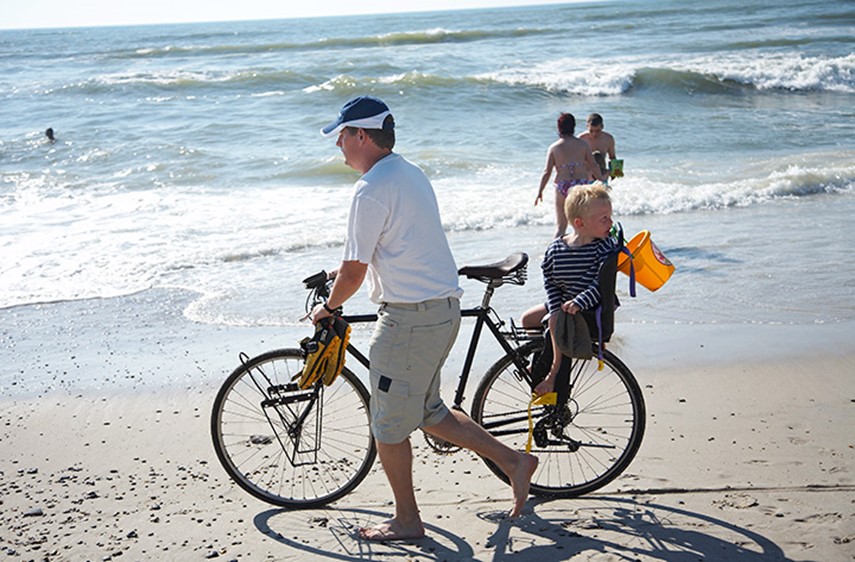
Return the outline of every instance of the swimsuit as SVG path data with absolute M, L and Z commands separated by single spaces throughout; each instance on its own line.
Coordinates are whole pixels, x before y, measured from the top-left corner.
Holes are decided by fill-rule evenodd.
M 588 184 L 590 182 L 586 179 L 575 179 L 571 180 L 560 180 L 555 182 L 555 188 L 562 196 L 566 197 L 570 190 L 574 187 L 578 185 Z
M 563 180 L 555 179 L 555 188 L 562 196 L 566 197 L 570 190 L 574 187 L 578 185 L 588 184 L 589 182 L 587 178 L 577 178 L 579 179 Z M 573 162 L 569 162 L 558 166 L 558 168 L 567 168 L 570 174 L 574 174 L 576 166 L 582 166 L 582 163 Z

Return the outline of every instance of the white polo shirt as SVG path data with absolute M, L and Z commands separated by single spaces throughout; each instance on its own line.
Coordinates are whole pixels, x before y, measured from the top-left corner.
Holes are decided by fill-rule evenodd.
M 357 181 L 348 219 L 348 228 L 343 257 L 343 261 L 358 261 L 368 265 L 369 297 L 374 303 L 416 303 L 428 300 L 453 296 L 460 297 L 463 292 L 458 283 L 457 269 L 441 223 L 437 201 L 430 181 L 421 169 L 395 152 L 380 160 Z

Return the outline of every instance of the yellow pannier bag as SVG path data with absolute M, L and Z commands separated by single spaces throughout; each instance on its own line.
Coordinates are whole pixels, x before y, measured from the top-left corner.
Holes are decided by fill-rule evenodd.
M 298 387 L 303 390 L 310 388 L 320 379 L 328 386 L 332 384 L 344 367 L 346 352 L 351 329 L 348 323 L 337 316 L 323 319 L 316 324 L 315 334 L 310 338 L 306 338 L 299 343 L 306 353 L 306 359 L 303 371 L 299 376 Z

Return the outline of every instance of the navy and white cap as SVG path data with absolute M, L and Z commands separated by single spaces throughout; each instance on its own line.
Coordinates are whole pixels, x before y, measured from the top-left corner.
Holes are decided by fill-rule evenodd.
M 327 138 L 335 136 L 346 127 L 353 127 L 367 129 L 383 129 L 384 121 L 391 113 L 387 105 L 380 99 L 370 96 L 360 96 L 349 101 L 343 106 L 337 119 L 320 130 L 321 134 Z M 394 128 L 394 122 L 391 127 Z

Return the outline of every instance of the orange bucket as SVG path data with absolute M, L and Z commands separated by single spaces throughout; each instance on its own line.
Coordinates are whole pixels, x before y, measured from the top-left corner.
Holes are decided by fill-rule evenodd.
M 632 263 L 634 267 L 636 280 L 650 291 L 655 291 L 664 285 L 673 273 L 675 267 L 653 242 L 649 230 L 643 230 L 634 236 L 626 245 L 632 255 Z M 622 253 L 618 256 L 618 269 L 626 275 L 630 275 L 630 260 L 626 254 Z

